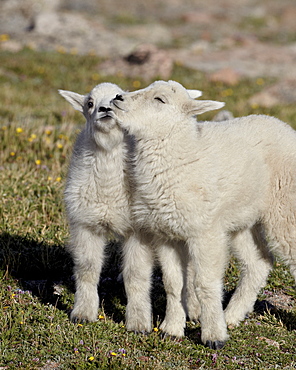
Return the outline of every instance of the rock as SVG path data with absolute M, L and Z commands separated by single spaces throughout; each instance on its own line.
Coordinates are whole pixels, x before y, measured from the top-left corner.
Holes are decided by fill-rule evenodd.
M 270 108 L 276 105 L 292 104 L 296 104 L 296 79 L 285 79 L 271 86 L 256 94 L 249 99 L 249 104 L 253 106 L 259 106 L 263 107 Z
M 122 37 L 128 38 L 136 40 L 145 40 L 145 43 L 148 44 L 160 45 L 164 46 L 164 45 L 168 46 L 172 44 L 173 40 L 172 34 L 169 28 L 164 25 L 151 23 L 147 25 L 134 25 L 122 27 L 119 27 L 118 32 Z
M 235 85 L 239 82 L 240 78 L 240 74 L 233 69 L 229 68 L 225 68 L 220 70 L 219 70 L 216 72 L 209 75 L 209 80 L 213 82 L 221 82 L 226 84 L 227 85 Z
M 254 78 L 266 76 L 275 77 L 296 77 L 296 49 L 288 46 L 266 44 L 254 41 L 242 46 L 234 46 L 230 48 L 219 50 L 212 49 L 200 54 L 194 54 L 186 49 L 181 49 L 172 51 L 173 58 L 186 67 L 210 73 L 214 73 L 220 70 L 231 69 L 237 72 L 241 77 Z
M 105 75 L 121 74 L 124 76 L 134 78 L 140 78 L 146 81 L 155 78 L 168 79 L 172 73 L 173 65 L 173 61 L 165 51 L 161 50 L 150 44 L 143 44 L 136 48 L 133 52 L 128 54 L 123 57 L 115 58 L 104 62 L 99 65 L 99 73 Z

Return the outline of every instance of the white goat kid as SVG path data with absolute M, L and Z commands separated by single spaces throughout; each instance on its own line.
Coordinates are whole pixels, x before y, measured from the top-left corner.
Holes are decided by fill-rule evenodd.
M 145 331 L 149 332 L 152 328 L 151 322 L 150 284 L 154 258 L 154 249 L 151 235 L 134 233 L 130 216 L 130 199 L 133 191 L 125 175 L 128 166 L 133 144 L 131 138 L 123 134 L 122 130 L 118 127 L 109 103 L 111 98 L 124 92 L 117 86 L 109 83 L 104 83 L 97 86 L 88 94 L 84 96 L 73 92 L 60 90 L 60 94 L 77 110 L 83 113 L 86 119 L 86 125 L 79 135 L 75 144 L 68 174 L 65 192 L 65 201 L 70 233 L 70 241 L 68 248 L 73 258 L 76 287 L 74 308 L 71 313 L 71 321 L 96 321 L 99 303 L 97 288 L 104 259 L 104 249 L 107 238 L 111 235 L 124 238 L 123 253 L 123 270 L 125 283 L 132 279 L 131 283 L 127 283 L 127 295 L 130 297 L 126 314 L 126 329 L 140 332 Z M 185 303 L 181 301 L 181 295 L 185 279 L 187 261 L 183 260 L 181 264 L 177 245 L 169 250 L 171 257 L 168 262 L 162 263 L 168 256 L 161 256 L 162 247 L 157 249 L 160 262 L 164 267 L 163 273 L 168 302 L 165 319 L 162 326 L 169 335 L 181 336 L 184 330 L 185 316 Z M 202 94 L 197 90 L 188 90 L 189 95 L 195 98 Z M 137 276 L 135 281 L 133 269 L 134 259 L 137 267 Z M 194 293 L 189 302 L 195 302 Z M 129 251 L 136 251 L 132 256 Z M 192 308 L 193 315 L 198 316 Z M 138 286 L 142 287 L 138 293 Z
M 272 117 L 256 115 L 234 119 L 223 123 L 207 122 L 197 124 L 193 117 L 207 110 L 222 107 L 216 102 L 191 100 L 181 85 L 173 81 L 167 82 L 159 81 L 142 90 L 117 96 L 113 101 L 120 125 L 137 139 L 135 168 L 131 175 L 134 179 L 136 188 L 134 199 L 133 214 L 139 228 L 145 228 L 175 240 L 186 241 L 195 271 L 194 279 L 196 292 L 201 306 L 200 318 L 203 343 L 212 348 L 221 348 L 228 338 L 226 323 L 238 323 L 253 306 L 257 292 L 266 278 L 271 267 L 271 261 L 265 238 L 265 233 L 270 247 L 279 252 L 290 266 L 291 272 L 296 281 L 296 231 L 295 227 L 296 209 L 296 133 L 290 126 Z M 234 238 L 234 249 L 246 263 L 240 284 L 224 314 L 221 303 L 224 271 L 228 260 L 228 243 Z M 253 252 L 249 257 L 243 243 L 247 243 L 247 249 Z M 256 255 L 261 257 L 260 264 L 256 260 Z M 257 270 L 262 266 L 264 271 Z
M 60 94 L 77 110 L 83 113 L 86 119 L 86 125 L 80 133 L 75 143 L 69 168 L 64 197 L 70 233 L 70 239 L 68 247 L 74 261 L 74 271 L 76 288 L 74 308 L 71 313 L 71 321 L 96 321 L 98 313 L 99 300 L 97 289 L 104 259 L 104 250 L 108 236 L 113 235 L 119 236 L 126 235 L 127 231 L 131 229 L 128 185 L 124 173 L 126 166 L 125 160 L 128 150 L 123 133 L 118 127 L 109 103 L 112 96 L 123 92 L 118 86 L 108 83 L 97 85 L 87 96 L 68 91 L 59 90 Z

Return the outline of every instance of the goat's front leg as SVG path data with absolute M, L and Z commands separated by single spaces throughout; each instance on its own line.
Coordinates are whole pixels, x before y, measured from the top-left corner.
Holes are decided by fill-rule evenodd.
M 68 247 L 74 262 L 74 273 L 76 289 L 75 295 L 74 306 L 70 316 L 71 320 L 75 322 L 86 321 L 97 321 L 99 302 L 98 290 L 97 289 L 104 259 L 104 254 L 105 238 L 101 236 L 100 237 L 84 227 L 75 226 L 72 231 L 70 228 L 70 243 Z
M 192 258 L 192 262 L 195 269 L 195 277 L 194 281 L 197 297 L 200 303 L 201 312 L 200 316 L 201 330 L 201 339 L 204 344 L 210 348 L 215 349 L 219 349 L 223 347 L 228 337 L 226 324 L 222 305 L 223 283 L 223 278 L 226 265 L 228 261 L 227 244 L 226 236 L 221 229 L 217 230 L 213 227 L 208 230 L 203 232 L 196 238 L 188 240 L 189 252 Z
M 186 323 L 186 294 L 183 293 L 186 291 L 186 281 L 187 255 L 188 255 L 187 248 L 183 243 L 172 242 L 163 244 L 157 248 L 157 253 L 159 261 L 161 265 L 164 286 L 166 293 L 166 298 L 167 302 L 166 307 L 166 313 L 165 318 L 160 327 L 164 334 L 167 334 L 174 337 L 182 337 L 184 334 L 184 330 Z M 183 296 L 185 296 L 185 303 L 184 301 Z
M 154 255 L 151 243 L 145 240 L 143 236 L 137 236 L 136 234 L 132 234 L 125 242 L 123 246 L 123 276 L 126 294 L 127 296 L 126 319 L 126 326 L 127 330 L 142 333 L 151 332 L 152 328 L 152 315 L 150 294 L 152 273 L 154 260 Z

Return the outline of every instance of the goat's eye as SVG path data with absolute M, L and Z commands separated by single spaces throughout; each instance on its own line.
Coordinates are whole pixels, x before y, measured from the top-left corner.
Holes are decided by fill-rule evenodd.
M 118 93 L 114 99 L 116 100 L 123 101 L 123 99 L 122 95 L 119 94 Z
M 88 108 L 92 108 L 94 105 L 92 101 L 89 101 L 87 104 Z
M 155 97 L 155 101 L 156 100 L 164 104 L 165 104 L 165 101 L 159 97 Z

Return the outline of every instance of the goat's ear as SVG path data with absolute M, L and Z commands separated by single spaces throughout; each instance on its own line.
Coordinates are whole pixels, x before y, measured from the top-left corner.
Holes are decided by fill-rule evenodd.
M 188 114 L 195 116 L 206 112 L 222 108 L 225 104 L 224 102 L 213 101 L 209 100 L 202 100 L 198 101 L 192 101 L 192 102 L 188 108 Z
M 195 99 L 201 96 L 202 96 L 202 92 L 199 90 L 193 90 L 187 89 L 188 95 L 189 93 L 190 98 Z
M 83 113 L 83 109 L 85 97 L 84 95 L 80 95 L 80 94 L 69 91 L 62 90 L 58 90 L 59 94 L 63 96 L 74 108 L 74 109 L 79 111 Z

